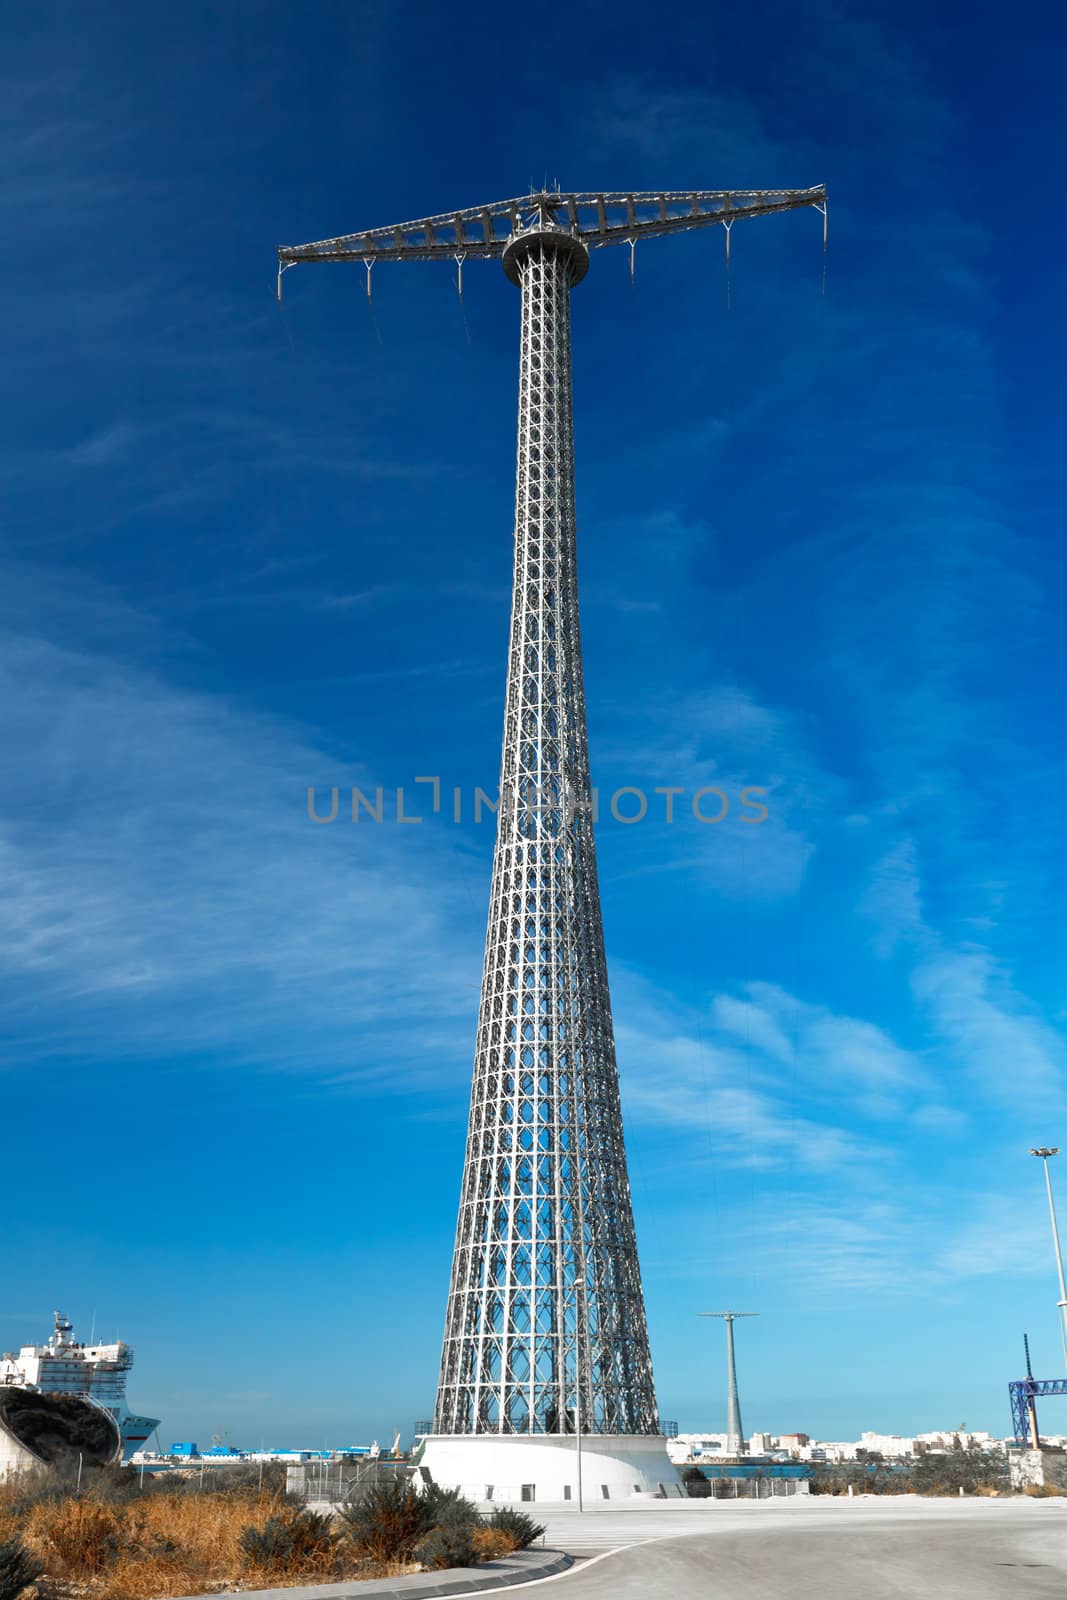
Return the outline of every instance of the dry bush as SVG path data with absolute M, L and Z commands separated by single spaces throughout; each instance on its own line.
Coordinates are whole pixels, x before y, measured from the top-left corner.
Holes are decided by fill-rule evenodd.
M 357 1553 L 374 1562 L 410 1562 L 416 1543 L 433 1527 L 428 1497 L 420 1496 L 409 1486 L 398 1483 L 388 1483 L 373 1488 L 362 1498 L 342 1510 L 340 1518 L 345 1539 Z
M 483 1525 L 473 1530 L 471 1541 L 474 1551 L 479 1558 L 488 1561 L 500 1559 L 514 1553 L 517 1547 L 514 1537 L 504 1529 Z
M 496 1510 L 489 1521 L 489 1527 L 508 1536 L 511 1540 L 514 1549 L 523 1550 L 528 1548 L 546 1532 L 545 1527 L 536 1523 L 529 1515 L 510 1507 L 501 1507 Z
M 446 1522 L 434 1528 L 422 1538 L 415 1548 L 415 1557 L 426 1567 L 434 1570 L 476 1565 L 480 1558 L 473 1544 L 474 1530 L 471 1524 L 460 1519 L 451 1518 Z
M 46 1562 L 50 1573 L 77 1579 L 96 1577 L 115 1561 L 129 1540 L 121 1512 L 95 1499 L 73 1497 L 59 1502 L 41 1501 L 31 1508 L 25 1520 L 25 1538 Z
M 38 1591 L 42 1600 L 156 1600 L 237 1586 L 250 1578 L 248 1529 L 261 1530 L 272 1520 L 293 1532 L 284 1560 L 268 1566 L 271 1586 L 360 1577 L 402 1576 L 413 1571 L 413 1546 L 433 1533 L 433 1548 L 424 1553 L 434 1563 L 498 1558 L 515 1548 L 510 1532 L 478 1525 L 472 1508 L 454 1496 L 439 1496 L 413 1506 L 405 1492 L 390 1492 L 382 1503 L 335 1523 L 348 1537 L 340 1538 L 326 1523 L 291 1505 L 280 1492 L 259 1492 L 228 1483 L 227 1492 L 191 1492 L 186 1484 L 156 1483 L 133 1495 L 124 1484 L 95 1483 L 90 1491 L 77 1496 L 56 1479 L 41 1479 L 0 1488 L 0 1541 L 20 1540 L 46 1570 Z M 255 1581 L 268 1569 L 257 1564 Z
M 338 1536 L 330 1532 L 330 1518 L 311 1511 L 287 1507 L 268 1517 L 265 1523 L 246 1526 L 239 1536 L 238 1542 L 243 1558 L 249 1566 L 261 1569 L 278 1569 L 291 1572 L 315 1571 L 331 1564 Z
M 44 1561 L 49 1579 L 77 1584 L 86 1600 L 146 1600 L 204 1590 L 220 1581 L 235 1581 L 245 1569 L 239 1544 L 241 1532 L 252 1522 L 260 1522 L 286 1508 L 278 1495 L 192 1495 L 159 1489 L 137 1499 L 110 1504 L 93 1496 L 41 1497 L 15 1517 L 17 1531 L 32 1551 Z M 303 1564 L 300 1575 L 306 1575 L 310 1566 Z
M 19 1540 L 0 1541 L 0 1600 L 18 1600 L 42 1572 L 42 1567 Z

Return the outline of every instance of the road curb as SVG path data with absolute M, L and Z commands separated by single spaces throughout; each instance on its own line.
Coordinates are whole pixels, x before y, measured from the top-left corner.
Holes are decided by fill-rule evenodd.
M 554 1550 L 519 1551 L 510 1556 L 471 1568 L 452 1569 L 447 1572 L 430 1572 L 383 1580 L 360 1580 L 344 1579 L 325 1584 L 267 1589 L 218 1591 L 210 1595 L 177 1597 L 177 1600 L 223 1600 L 226 1595 L 240 1595 L 242 1600 L 437 1600 L 441 1597 L 465 1595 L 520 1585 L 559 1575 L 573 1564 L 573 1557 L 563 1552 Z

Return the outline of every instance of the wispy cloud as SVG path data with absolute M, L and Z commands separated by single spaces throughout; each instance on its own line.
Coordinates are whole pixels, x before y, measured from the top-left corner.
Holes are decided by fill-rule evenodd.
M 760 1232 L 760 1248 L 765 1252 L 766 1268 L 785 1273 L 791 1286 L 809 1292 L 871 1291 L 883 1295 L 912 1296 L 917 1282 L 931 1284 L 934 1276 L 922 1258 L 922 1220 L 915 1212 L 891 1201 L 858 1201 L 851 1197 L 845 1207 L 818 1200 L 802 1200 L 790 1206 L 787 1214 L 769 1218 Z
M 987 1099 L 1038 1115 L 1067 1114 L 1067 1042 L 1015 988 L 1007 971 L 985 949 L 933 950 L 913 969 L 912 986 L 938 1033 L 953 1052 L 966 1073 Z
M 842 1173 L 874 1158 L 885 1163 L 889 1146 L 857 1125 L 857 1116 L 877 1122 L 897 1116 L 901 1104 L 928 1098 L 927 1079 L 915 1061 L 873 1024 L 802 1003 L 774 986 L 753 983 L 743 996 L 713 995 L 706 1009 L 683 1005 L 624 971 L 616 980 L 618 1046 L 627 1115 L 698 1134 L 715 1163 L 770 1171 L 785 1169 Z
M 935 1041 L 959 1070 L 961 1082 L 988 1102 L 1043 1114 L 1067 1112 L 1067 1039 L 1018 986 L 1009 963 L 975 940 L 953 942 L 931 924 L 924 912 L 918 854 L 914 838 L 904 837 L 874 866 L 868 888 L 861 899 L 861 911 L 875 923 L 877 953 L 885 957 L 899 950 L 910 965 L 910 987 Z
M 213 1050 L 233 1059 L 316 1070 L 337 1082 L 382 1071 L 383 1062 L 409 1058 L 413 1072 L 428 1040 L 435 1046 L 435 1072 L 451 1055 L 463 1080 L 476 999 L 478 920 L 467 915 L 469 861 L 442 830 L 422 840 L 416 829 L 312 827 L 305 814 L 305 786 L 319 777 L 369 783 L 368 775 L 315 746 L 313 733 L 175 686 L 145 668 L 8 631 L 0 640 L 0 676 L 7 777 L 0 847 L 0 955 L 7 978 L 3 1002 L 10 1018 L 34 1023 L 35 1049 L 137 1052 Z
M 760 702 L 741 686 L 723 683 L 670 695 L 664 692 L 615 708 L 616 739 L 598 746 L 596 778 L 605 796 L 616 782 L 643 785 L 650 799 L 650 814 L 665 825 L 641 829 L 628 869 L 696 875 L 719 893 L 764 900 L 798 893 L 815 852 L 820 821 L 841 786 L 813 760 L 790 716 Z M 710 793 L 718 788 L 726 795 L 728 808 L 721 824 L 702 824 L 693 817 L 693 797 L 704 788 L 710 792 L 702 803 L 705 815 L 721 812 L 723 799 Z M 654 797 L 656 786 L 673 786 L 683 792 L 675 804 L 675 822 L 666 825 L 666 801 Z M 742 791 L 760 789 L 754 799 L 768 808 L 762 823 L 751 820 L 758 814 L 742 805 Z
M 868 884 L 859 901 L 859 911 L 875 924 L 875 948 L 881 957 L 890 956 L 903 938 L 915 939 L 924 926 L 921 901 L 915 839 L 906 837 L 901 839 L 873 866 Z
M 64 453 L 60 452 L 58 460 L 65 460 L 74 467 L 108 467 L 126 459 L 137 437 L 137 431 L 129 421 L 119 421 L 77 443 Z
M 354 608 L 365 606 L 383 593 L 382 586 L 373 586 L 364 590 L 348 593 L 327 595 L 322 597 L 319 604 L 322 609 L 348 611 Z
M 945 1292 L 980 1278 L 1033 1280 L 1048 1272 L 1049 1247 L 1034 1207 L 1005 1195 L 941 1188 L 926 1193 L 934 1211 L 913 1205 L 899 1194 L 876 1198 L 855 1193 L 840 1198 L 794 1196 L 785 1210 L 760 1219 L 758 1232 L 738 1218 L 741 1249 L 757 1249 L 766 1268 L 794 1293 L 834 1295 L 866 1290 L 884 1298 L 913 1299 L 917 1289 L 927 1293 Z
M 992 1277 L 1037 1277 L 1043 1274 L 1053 1282 L 1050 1241 L 1040 1209 L 1029 1199 L 994 1191 L 962 1196 L 962 1219 L 949 1227 L 945 1241 L 933 1251 L 933 1270 L 952 1280 Z

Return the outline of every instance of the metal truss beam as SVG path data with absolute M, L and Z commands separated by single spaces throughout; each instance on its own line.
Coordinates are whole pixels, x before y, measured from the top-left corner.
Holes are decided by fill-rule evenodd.
M 302 245 L 277 247 L 281 268 L 312 261 L 412 261 L 502 258 L 510 237 L 534 226 L 554 225 L 565 229 L 590 249 L 670 234 L 808 207 L 825 212 L 827 196 L 824 185 L 798 190 L 704 190 L 620 193 L 564 193 L 547 191 L 404 223 L 366 230 Z
M 1036 1430 L 1036 1411 L 1034 1404 L 1037 1397 L 1067 1396 L 1067 1379 L 1040 1380 L 1028 1378 L 1011 1382 L 1009 1388 L 1014 1437 L 1017 1443 L 1023 1445 L 1029 1443 L 1032 1430 Z

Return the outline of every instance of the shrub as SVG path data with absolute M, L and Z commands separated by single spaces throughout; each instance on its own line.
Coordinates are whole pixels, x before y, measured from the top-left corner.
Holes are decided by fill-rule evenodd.
M 396 1482 L 375 1487 L 363 1498 L 340 1512 L 345 1536 L 359 1553 L 378 1563 L 398 1563 L 416 1559 L 428 1567 L 437 1568 L 475 1564 L 480 1555 L 473 1538 L 480 1524 L 475 1507 L 456 1490 L 444 1490 L 431 1484 L 422 1496 L 407 1485 Z
M 249 1565 L 265 1567 L 285 1565 L 292 1553 L 293 1541 L 291 1528 L 285 1520 L 277 1516 L 272 1516 L 260 1527 L 246 1526 L 239 1535 L 238 1544 L 244 1558 Z
M 447 1490 L 436 1484 L 431 1484 L 423 1492 L 422 1499 L 428 1521 L 427 1527 L 432 1528 L 452 1519 L 465 1520 L 472 1526 L 478 1522 L 478 1514 L 473 1503 L 462 1496 L 458 1488 Z
M 244 1462 L 239 1464 L 206 1468 L 202 1482 L 200 1472 L 166 1474 L 166 1489 L 176 1494 L 187 1494 L 223 1496 L 269 1494 L 283 1494 L 286 1487 L 286 1467 L 279 1463 Z
M 903 1487 L 918 1494 L 939 1495 L 958 1494 L 961 1487 L 965 1493 L 974 1493 L 980 1489 L 1008 1488 L 1008 1473 L 1006 1457 L 988 1453 L 973 1445 L 965 1449 L 956 1449 L 948 1453 L 923 1455 L 910 1462 Z
M 464 1518 L 450 1518 L 424 1536 L 415 1547 L 415 1558 L 428 1568 L 439 1569 L 475 1565 L 481 1557 L 474 1544 L 475 1527 Z
M 482 1560 L 490 1561 L 505 1557 L 513 1553 L 517 1547 L 511 1535 L 502 1529 L 495 1528 L 487 1523 L 472 1529 L 472 1546 L 477 1556 Z
M 335 1542 L 331 1532 L 329 1518 L 307 1510 L 271 1515 L 261 1527 L 251 1525 L 244 1528 L 238 1538 L 238 1545 L 247 1564 L 259 1567 L 299 1567 L 329 1554 Z
M 339 1515 L 344 1535 L 358 1552 L 377 1562 L 397 1562 L 410 1560 L 415 1546 L 422 1537 L 430 1532 L 436 1520 L 430 1496 L 420 1496 L 406 1484 L 395 1482 L 374 1487 L 361 1499 L 343 1509 Z
M 0 1600 L 18 1600 L 18 1596 L 41 1575 L 43 1568 L 18 1540 L 0 1542 Z
M 488 1528 L 507 1534 L 513 1541 L 512 1548 L 520 1550 L 527 1548 L 546 1531 L 544 1526 L 536 1524 L 528 1515 L 510 1508 L 501 1508 L 494 1513 L 487 1523 Z

